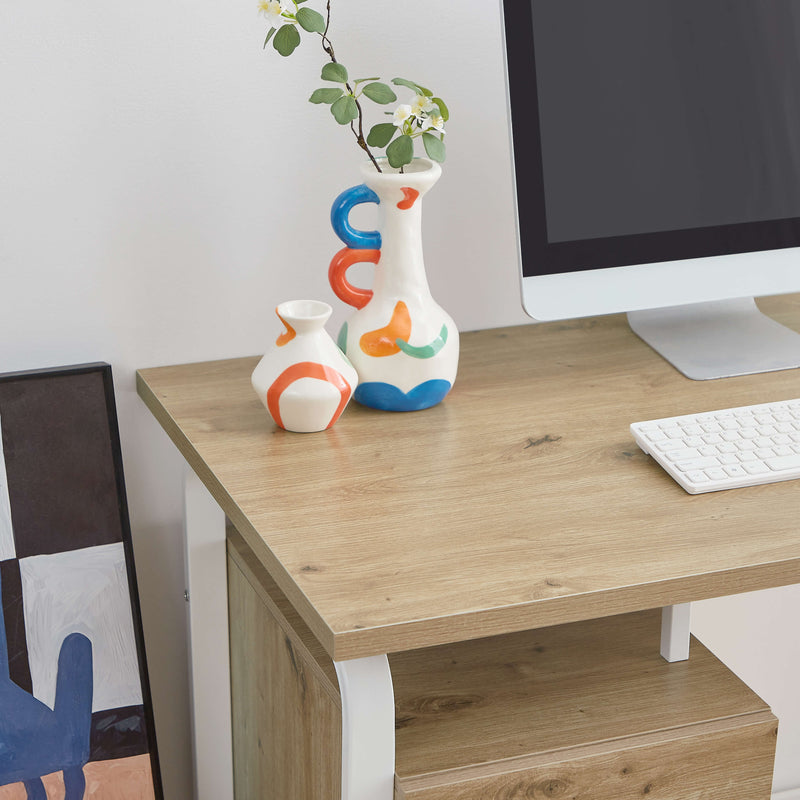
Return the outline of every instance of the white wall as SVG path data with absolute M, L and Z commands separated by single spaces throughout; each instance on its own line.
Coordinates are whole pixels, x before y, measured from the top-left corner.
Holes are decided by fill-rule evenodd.
M 128 488 L 164 779 L 169 800 L 187 799 L 189 758 L 180 508 L 180 458 L 134 393 L 134 370 L 139 367 L 260 353 L 278 330 L 271 311 L 279 301 L 296 297 L 324 298 L 336 306 L 331 331 L 347 313 L 326 286 L 327 263 L 340 245 L 326 222 L 331 199 L 354 182 L 360 153 L 324 107 L 307 104 L 323 59 L 311 40 L 287 60 L 261 48 L 264 32 L 253 2 L 150 0 L 129 3 L 2 0 L 0 18 L 0 371 L 106 359 L 114 366 Z M 433 292 L 463 330 L 521 322 L 515 275 L 511 195 L 498 10 L 486 2 L 334 0 L 334 40 L 339 58 L 356 75 L 404 76 L 428 84 L 451 105 L 445 176 L 426 201 L 426 262 Z M 800 786 L 800 707 L 793 691 L 795 618 L 800 596 L 796 590 L 779 590 L 755 601 L 722 600 L 704 606 L 696 617 L 707 641 L 732 628 L 727 655 L 784 715 L 777 787 Z M 742 629 L 752 629 L 754 638 L 737 639 Z

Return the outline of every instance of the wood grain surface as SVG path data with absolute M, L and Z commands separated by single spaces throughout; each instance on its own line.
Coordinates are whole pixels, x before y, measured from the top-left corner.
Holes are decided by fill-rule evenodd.
M 777 725 L 767 706 L 700 643 L 693 640 L 690 661 L 668 665 L 658 654 L 660 614 L 654 610 L 390 655 L 396 708 L 396 800 L 510 800 L 520 798 L 582 798 L 594 800 L 626 800 L 650 795 L 663 800 L 702 800 L 713 796 L 732 800 L 768 800 Z M 230 614 L 236 798 L 292 796 L 301 800 L 338 797 L 341 704 L 332 662 L 241 538 L 231 529 L 228 544 L 231 600 Z
M 652 610 L 392 655 L 390 659 L 396 696 L 397 776 L 404 786 L 451 783 L 553 763 L 569 759 L 685 738 L 771 721 L 773 731 L 777 727 L 767 705 L 699 642 L 692 639 L 690 660 L 671 664 L 659 657 L 660 613 Z
M 342 659 L 429 646 L 791 583 L 800 581 L 800 494 L 796 481 L 690 497 L 633 444 L 630 422 L 683 413 L 800 397 L 800 370 L 704 382 L 686 380 L 637 338 L 619 316 L 465 333 L 457 383 L 443 404 L 421 413 L 390 414 L 351 405 L 331 431 L 299 436 L 275 428 L 248 383 L 257 358 L 148 369 L 138 372 L 139 394 L 332 658 Z M 762 301 L 775 318 L 800 330 L 800 296 Z
M 228 562 L 230 600 L 231 686 L 233 733 L 234 793 L 237 800 L 318 800 L 339 798 L 341 786 L 341 702 L 337 691 L 331 692 L 331 687 L 319 665 L 314 661 L 298 636 L 290 632 L 276 607 L 265 601 L 265 593 L 256 591 L 247 570 L 230 554 Z

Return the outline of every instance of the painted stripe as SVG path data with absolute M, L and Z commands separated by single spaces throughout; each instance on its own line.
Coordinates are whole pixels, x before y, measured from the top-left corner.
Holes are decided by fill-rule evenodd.
M 443 325 L 439 335 L 430 344 L 418 347 L 410 345 L 405 341 L 401 339 L 397 339 L 396 344 L 404 353 L 412 357 L 420 359 L 428 359 L 433 357 L 438 354 L 447 342 L 448 334 L 447 326 Z
M 344 376 L 332 367 L 314 362 L 300 362 L 289 367 L 280 374 L 267 391 L 267 401 L 269 411 L 275 422 L 282 428 L 284 427 L 280 412 L 280 398 L 284 391 L 293 383 L 303 378 L 313 378 L 329 383 L 339 391 L 341 396 L 340 402 L 327 427 L 331 427 L 341 414 L 350 398 L 352 388 Z
M 419 191 L 410 187 L 400 187 L 404 195 L 404 199 L 397 203 L 397 207 L 402 210 L 407 210 L 411 208 L 419 197 Z
M 296 337 L 296 332 L 292 326 L 282 317 L 276 308 L 275 312 L 284 325 L 286 329 L 284 332 L 279 335 L 276 341 L 276 345 L 279 347 L 285 346 Z

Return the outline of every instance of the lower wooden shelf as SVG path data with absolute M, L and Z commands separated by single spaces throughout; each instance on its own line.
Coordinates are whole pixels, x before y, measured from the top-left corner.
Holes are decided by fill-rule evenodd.
M 390 655 L 396 702 L 396 800 L 579 800 L 623 800 L 646 797 L 661 800 L 769 800 L 778 723 L 766 705 L 701 644 L 693 639 L 689 661 L 669 665 L 658 655 L 660 613 L 656 610 Z M 229 574 L 235 791 L 238 800 L 256 797 L 301 800 L 334 800 L 340 796 L 341 706 L 333 663 L 235 531 L 229 529 Z

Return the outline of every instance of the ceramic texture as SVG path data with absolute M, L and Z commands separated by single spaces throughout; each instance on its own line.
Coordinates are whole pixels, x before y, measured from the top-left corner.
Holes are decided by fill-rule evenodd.
M 363 184 L 346 190 L 334 202 L 331 219 L 334 230 L 346 245 L 332 260 L 329 272 L 331 285 L 338 297 L 357 309 L 340 331 L 338 343 L 358 371 L 359 383 L 354 398 L 364 405 L 385 410 L 400 411 L 420 410 L 438 404 L 451 389 L 456 377 L 459 352 L 459 335 L 452 318 L 434 301 L 428 286 L 422 250 L 422 199 L 442 174 L 439 165 L 427 159 L 417 159 L 401 174 L 386 165 L 384 173 L 378 173 L 370 163 L 362 165 Z M 356 204 L 378 203 L 378 231 L 358 231 L 349 224 L 349 213 Z M 361 261 L 376 264 L 373 289 L 358 288 L 347 282 L 346 273 L 350 266 Z
M 324 327 L 332 311 L 328 304 L 317 301 L 300 300 L 283 303 L 277 307 L 276 312 L 286 328 L 258 364 L 251 377 L 254 390 L 276 424 L 286 430 L 305 433 L 325 430 L 334 424 L 346 407 L 358 383 L 357 372 L 330 337 Z

